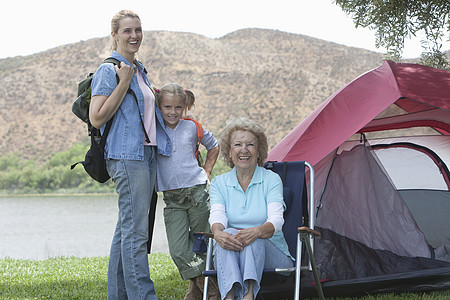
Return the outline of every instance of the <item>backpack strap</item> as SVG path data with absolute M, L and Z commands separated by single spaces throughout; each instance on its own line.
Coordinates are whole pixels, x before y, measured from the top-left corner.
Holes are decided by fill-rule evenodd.
M 138 103 L 137 97 L 134 91 L 130 88 L 129 88 L 127 92 L 128 93 L 130 93 L 134 98 L 137 105 L 140 117 L 141 124 L 144 131 L 145 138 L 145 142 L 150 143 L 150 140 L 147 133 L 145 129 L 145 126 L 143 121 L 142 116 Z M 103 63 L 112 63 L 115 65 L 120 66 L 120 62 L 118 59 L 111 57 L 109 57 L 105 59 Z M 117 74 L 116 75 L 117 83 L 119 83 L 119 78 Z M 147 72 L 144 67 L 144 72 L 147 73 Z M 106 133 L 106 129 L 105 127 L 105 131 Z M 109 133 L 109 128 L 108 131 Z
M 141 114 L 136 95 L 132 89 L 130 87 L 128 91 L 128 92 L 133 95 L 134 98 L 137 105 L 140 117 L 141 124 L 144 131 L 145 139 L 146 142 L 149 143 L 150 143 L 150 139 L 149 138 L 146 129 L 145 131 L 145 126 L 142 118 L 142 114 Z
M 120 65 L 120 61 L 117 59 L 113 57 L 109 57 L 107 58 L 102 62 L 105 63 L 113 63 L 113 64 L 118 66 Z
M 201 141 L 203 137 L 203 129 L 201 123 L 191 118 L 185 117 L 180 119 L 189 120 L 195 123 L 197 129 L 198 141 L 196 148 L 195 157 L 198 158 L 198 156 L 200 153 L 199 148 Z
M 116 66 L 120 66 L 120 61 L 118 59 L 111 57 L 106 58 L 103 62 L 104 63 L 111 63 Z M 116 78 L 118 84 L 119 82 L 119 78 L 116 72 Z

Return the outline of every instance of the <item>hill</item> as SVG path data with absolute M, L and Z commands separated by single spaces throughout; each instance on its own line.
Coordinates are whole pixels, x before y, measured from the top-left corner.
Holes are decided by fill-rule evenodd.
M 139 58 L 147 68 L 150 79 L 157 86 L 170 82 L 176 82 L 193 91 L 196 96 L 196 107 L 192 113 L 209 130 L 217 135 L 229 117 L 248 116 L 259 121 L 266 127 L 270 148 L 277 143 L 315 108 L 337 90 L 360 74 L 380 65 L 383 58 L 382 54 L 341 45 L 305 36 L 273 30 L 253 29 L 243 29 L 217 39 L 211 39 L 197 34 L 161 31 L 145 31 Z M 109 43 L 106 37 L 83 41 L 58 47 L 30 56 L 9 58 L 0 60 L 0 153 L 20 152 L 24 158 L 46 161 L 53 153 L 66 150 L 86 136 L 86 126 L 71 113 L 71 106 L 76 96 L 77 82 L 96 69 L 103 59 L 109 55 Z

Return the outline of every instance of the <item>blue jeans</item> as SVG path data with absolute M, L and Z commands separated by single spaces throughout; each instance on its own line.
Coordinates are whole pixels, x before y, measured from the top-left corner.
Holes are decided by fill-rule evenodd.
M 119 196 L 118 203 L 119 210 L 117 223 L 111 247 L 108 270 L 107 299 L 157 299 L 153 282 L 150 278 L 147 252 L 148 230 L 148 213 L 156 177 L 156 148 L 151 146 L 144 146 L 144 161 L 126 160 L 107 160 L 107 166 L 108 172 L 116 185 L 116 190 Z
M 216 242 L 214 242 L 214 265 L 217 272 L 217 277 L 219 289 L 221 296 L 223 300 L 227 294 L 234 285 L 234 299 L 241 299 L 248 291 L 248 280 L 254 280 L 253 292 L 255 297 L 258 293 L 260 288 L 260 284 L 264 268 L 286 268 L 295 266 L 293 261 L 287 256 L 268 239 L 256 239 L 253 243 L 246 247 L 241 252 L 235 251 L 225 250 Z M 223 231 L 233 234 L 239 232 L 233 228 L 228 228 Z

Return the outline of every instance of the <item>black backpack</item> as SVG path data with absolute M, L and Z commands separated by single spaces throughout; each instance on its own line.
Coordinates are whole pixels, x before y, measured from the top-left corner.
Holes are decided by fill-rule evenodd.
M 87 75 L 87 77 L 78 84 L 78 96 L 72 106 L 72 112 L 85 123 L 87 123 L 88 129 L 88 133 L 91 138 L 91 146 L 85 156 L 85 160 L 71 165 L 72 170 L 77 164 L 81 163 L 88 174 L 95 180 L 101 183 L 106 182 L 110 177 L 106 168 L 106 161 L 104 157 L 104 149 L 107 137 L 112 124 L 113 118 L 110 119 L 106 124 L 103 135 L 101 135 L 100 129 L 93 127 L 89 120 L 89 107 L 91 99 L 91 85 L 94 74 L 93 71 Z M 103 63 L 112 63 L 115 65 L 120 65 L 120 61 L 109 56 Z M 146 141 L 149 142 L 149 139 L 141 117 L 141 123 L 144 129 Z M 128 93 L 132 94 L 137 104 L 139 103 L 134 92 L 129 88 Z M 117 75 L 117 83 L 120 81 Z

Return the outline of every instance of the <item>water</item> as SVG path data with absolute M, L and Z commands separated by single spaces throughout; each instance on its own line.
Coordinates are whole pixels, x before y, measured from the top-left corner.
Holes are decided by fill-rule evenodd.
M 53 257 L 85 257 L 108 256 L 111 242 L 117 219 L 117 196 L 92 196 L 88 195 L 76 196 L 69 195 L 65 196 L 52 196 L 0 197 L 0 259 L 7 257 L 18 259 L 42 260 Z M 152 253 L 167 253 L 168 249 L 162 214 L 164 204 L 158 200 L 152 248 Z

